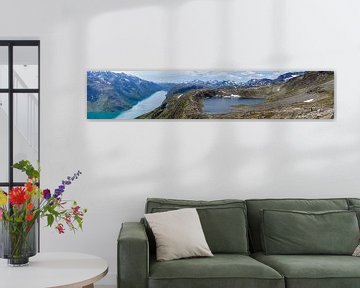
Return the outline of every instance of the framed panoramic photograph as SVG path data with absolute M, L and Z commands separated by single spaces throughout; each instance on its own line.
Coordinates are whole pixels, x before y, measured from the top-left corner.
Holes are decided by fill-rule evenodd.
M 334 71 L 186 71 L 87 71 L 87 119 L 94 119 L 236 119 L 334 119 Z

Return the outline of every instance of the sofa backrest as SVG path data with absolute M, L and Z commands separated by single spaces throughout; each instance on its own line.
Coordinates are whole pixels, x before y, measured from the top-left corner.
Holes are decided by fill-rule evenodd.
M 358 198 L 349 198 L 347 199 L 349 207 L 349 208 L 354 206 L 359 207 L 360 207 L 360 199 Z
M 261 238 L 261 231 L 260 227 L 261 223 L 261 216 L 260 211 L 264 209 L 294 210 L 303 211 L 317 211 L 340 210 L 348 210 L 348 199 L 254 199 L 252 200 L 246 200 L 247 211 L 248 215 L 247 220 L 248 220 L 249 228 L 250 243 L 251 251 L 254 252 L 262 251 Z
M 147 199 L 145 213 L 153 213 L 162 212 L 184 208 L 196 208 L 198 212 L 206 240 L 210 248 L 213 253 L 226 253 L 249 254 L 249 249 L 247 227 L 247 215 L 245 201 L 239 200 L 226 200 L 206 201 L 182 200 L 155 198 Z M 154 238 L 151 231 L 147 226 L 147 231 L 151 249 L 152 253 L 155 247 Z

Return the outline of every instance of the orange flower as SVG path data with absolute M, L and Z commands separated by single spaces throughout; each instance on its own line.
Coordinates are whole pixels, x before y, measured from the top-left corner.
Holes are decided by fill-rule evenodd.
M 26 219 L 27 221 L 31 221 L 33 219 L 33 215 L 32 214 L 28 214 L 27 216 L 26 214 Z
M 33 209 L 34 207 L 35 206 L 31 203 L 29 203 L 28 205 L 27 203 L 26 209 L 29 210 Z
M 25 183 L 26 190 L 29 192 L 33 191 L 33 187 L 31 183 L 30 182 L 26 182 L 28 183 Z
M 31 195 L 27 193 L 24 195 L 25 200 L 29 200 L 31 197 Z

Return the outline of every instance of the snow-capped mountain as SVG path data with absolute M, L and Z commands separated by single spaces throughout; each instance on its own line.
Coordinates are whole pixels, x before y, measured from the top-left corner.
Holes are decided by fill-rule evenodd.
M 252 79 L 246 82 L 245 82 L 243 86 L 248 87 L 266 86 L 267 85 L 279 84 L 284 83 L 293 78 L 296 77 L 304 75 L 304 72 L 289 72 L 282 74 L 275 79 L 261 78 L 263 79 Z
M 126 110 L 132 107 L 133 105 L 146 98 L 155 92 L 161 90 L 161 86 L 153 82 L 144 80 L 140 78 L 124 73 L 117 73 L 109 71 L 91 71 L 87 73 L 87 99 L 90 110 L 94 112 L 99 111 L 114 112 Z

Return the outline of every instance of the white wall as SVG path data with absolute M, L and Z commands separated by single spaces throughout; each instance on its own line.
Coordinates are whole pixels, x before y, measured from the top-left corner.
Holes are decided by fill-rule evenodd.
M 165 197 L 201 199 L 275 197 L 332 197 L 359 196 L 360 138 L 360 87 L 359 83 L 360 39 L 358 35 L 360 24 L 360 2 L 356 0 L 170 0 L 61 0 L 56 1 L 34 0 L 1 0 L 0 21 L 0 37 L 5 39 L 14 38 L 41 39 L 41 110 L 41 158 L 44 186 L 54 187 L 66 175 L 78 169 L 84 172 L 83 176 L 67 193 L 89 209 L 83 234 L 59 236 L 46 229 L 42 230 L 42 251 L 77 251 L 96 254 L 106 258 L 110 265 L 110 274 L 103 283 L 115 283 L 116 263 L 116 239 L 122 221 L 138 221 L 142 214 L 146 197 Z M 88 69 L 328 69 L 336 71 L 336 119 L 329 121 L 270 121 L 266 120 L 232 121 L 86 121 L 86 73 Z

